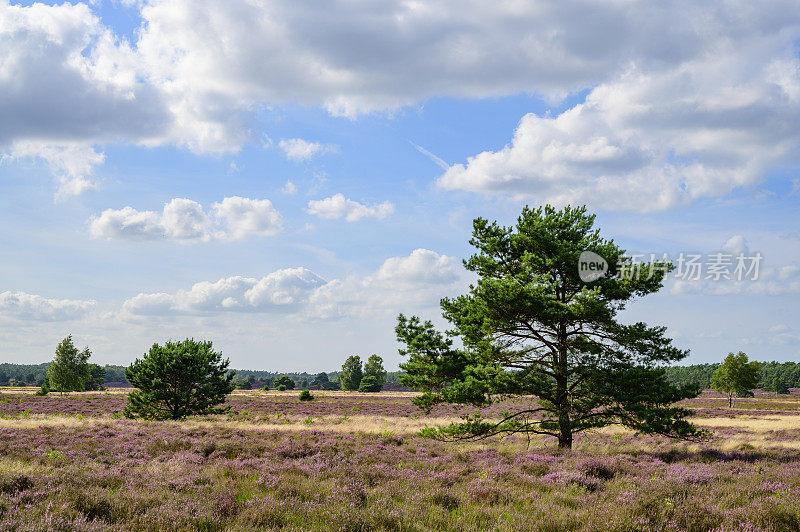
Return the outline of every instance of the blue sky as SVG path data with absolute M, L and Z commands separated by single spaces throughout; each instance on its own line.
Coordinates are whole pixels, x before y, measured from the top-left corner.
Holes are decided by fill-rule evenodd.
M 324 13 L 305 3 L 246 2 L 113 2 L 67 5 L 0 2 L 0 143 L 0 358 L 13 362 L 45 362 L 65 334 L 91 347 L 98 362 L 126 364 L 156 342 L 189 336 L 211 338 L 237 368 L 316 371 L 336 369 L 349 354 L 381 354 L 391 369 L 400 361 L 392 329 L 397 312 L 416 313 L 437 320 L 439 298 L 464 292 L 472 277 L 459 264 L 470 252 L 471 219 L 480 216 L 511 224 L 524 204 L 585 204 L 598 215 L 598 226 L 633 253 L 763 254 L 758 281 L 669 281 L 661 293 L 630 305 L 625 318 L 665 324 L 678 345 L 692 350 L 688 363 L 719 361 L 729 351 L 743 350 L 758 360 L 798 360 L 800 269 L 800 156 L 800 10 L 797 2 L 735 3 L 704 10 L 690 3 L 531 3 L 526 5 L 443 2 L 439 4 L 331 2 Z

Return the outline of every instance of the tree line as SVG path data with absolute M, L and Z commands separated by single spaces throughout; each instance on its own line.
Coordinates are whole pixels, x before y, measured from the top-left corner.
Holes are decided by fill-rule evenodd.
M 773 362 L 761 362 L 757 382 L 755 388 L 780 394 L 788 394 L 790 388 L 800 388 L 800 362 Z M 665 368 L 667 379 L 675 385 L 696 385 L 703 389 L 709 389 L 713 388 L 711 381 L 712 376 L 722 363 L 711 363 L 682 366 L 673 366 Z
M 286 377 L 292 381 L 294 385 L 291 389 L 309 387 L 313 389 L 325 389 L 334 390 L 341 389 L 340 378 L 342 371 L 331 371 L 318 373 L 298 372 L 282 372 L 263 370 L 235 369 L 236 374 L 234 384 L 241 389 L 263 388 L 266 384 L 271 390 L 278 386 L 275 381 L 282 377 Z M 46 362 L 39 364 L 24 364 L 0 363 L 0 386 L 30 386 L 41 387 L 47 379 L 47 369 L 51 362 Z M 125 375 L 126 366 L 107 364 L 101 366 L 105 373 L 102 386 L 131 386 Z M 399 384 L 402 371 L 386 371 L 385 376 L 385 384 Z
M 47 379 L 47 372 L 50 362 L 38 364 L 22 364 L 0 363 L 0 386 L 33 386 L 40 387 Z M 105 372 L 102 385 L 114 384 L 121 385 L 125 385 L 129 384 L 125 376 L 125 367 L 117 365 L 103 365 L 102 368 Z

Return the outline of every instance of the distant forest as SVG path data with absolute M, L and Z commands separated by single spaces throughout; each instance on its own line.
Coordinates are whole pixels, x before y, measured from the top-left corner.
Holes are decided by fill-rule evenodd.
M 800 388 L 800 362 L 768 362 L 761 364 L 761 377 L 758 388 L 765 390 L 776 391 L 776 384 L 780 384 L 779 388 Z M 48 363 L 32 365 L 1 363 L 0 368 L 0 386 L 14 385 L 21 386 L 40 386 L 45 379 Z M 683 366 L 674 366 L 665 368 L 669 380 L 675 384 L 684 384 L 695 383 L 705 390 L 711 388 L 710 381 L 711 376 L 720 363 Z M 236 379 L 243 381 L 252 375 L 253 379 L 257 385 L 272 381 L 283 375 L 290 377 L 299 386 L 305 381 L 310 385 L 318 374 L 292 372 L 288 373 L 250 370 L 236 370 L 237 374 Z M 125 386 L 129 385 L 125 375 L 125 367 L 116 365 L 106 365 L 105 384 L 113 386 Z M 400 372 L 387 372 L 386 383 L 398 383 Z M 326 372 L 331 383 L 339 383 L 339 372 Z
M 789 388 L 800 388 L 800 363 L 792 362 L 761 362 L 761 377 L 757 388 L 769 391 L 777 391 Z M 720 366 L 719 362 L 714 364 L 702 364 L 686 366 L 674 366 L 665 368 L 669 380 L 675 384 L 686 384 L 695 383 L 705 390 L 711 388 L 710 380 L 713 373 Z
M 19 386 L 40 386 L 45 381 L 48 363 L 35 365 L 0 363 L 0 386 L 14 385 Z M 270 382 L 281 376 L 288 376 L 299 386 L 305 381 L 310 384 L 319 373 L 310 374 L 306 372 L 299 373 L 293 372 L 288 373 L 250 370 L 236 370 L 236 380 L 244 381 L 252 375 L 254 382 L 263 384 L 268 381 Z M 125 367 L 117 365 L 104 365 L 106 372 L 104 383 L 108 386 L 128 386 L 129 384 L 125 376 Z M 386 383 L 398 383 L 400 372 L 388 372 L 386 376 Z M 328 377 L 331 382 L 338 383 L 339 379 L 339 372 L 327 372 Z

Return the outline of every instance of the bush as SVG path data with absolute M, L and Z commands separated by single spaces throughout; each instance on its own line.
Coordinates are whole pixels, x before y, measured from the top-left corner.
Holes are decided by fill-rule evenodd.
M 168 342 L 162 347 L 155 343 L 142 360 L 138 359 L 126 369 L 126 375 L 130 383 L 138 389 L 130 393 L 124 412 L 127 417 L 139 417 L 149 419 L 183 419 L 190 415 L 222 413 L 226 409 L 214 407 L 225 401 L 225 396 L 233 391 L 234 372 L 228 372 L 229 359 L 223 360 L 221 353 L 213 351 L 211 342 L 188 339 L 181 342 Z
M 274 381 L 274 385 L 276 386 L 276 390 L 280 385 L 284 386 L 284 389 L 288 389 L 291 390 L 295 388 L 295 384 L 294 380 L 287 376 L 281 376 Z
M 309 390 L 306 389 L 301 391 L 299 395 L 299 399 L 302 401 L 310 401 L 315 399 L 315 398 L 311 393 Z
M 286 391 L 286 386 L 282 384 L 281 384 L 275 387 L 277 388 L 274 388 L 278 391 Z
M 366 375 L 361 381 L 360 385 L 358 389 L 359 392 L 380 392 L 382 388 L 382 384 L 376 376 L 372 375 Z

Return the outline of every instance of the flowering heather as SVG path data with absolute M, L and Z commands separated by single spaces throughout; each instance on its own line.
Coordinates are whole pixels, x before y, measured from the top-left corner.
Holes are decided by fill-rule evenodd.
M 286 392 L 249 392 L 230 395 L 224 406 L 230 406 L 232 411 L 256 419 L 279 414 L 285 415 L 316 416 L 371 415 L 409 417 L 428 417 L 457 416 L 475 410 L 470 408 L 447 406 L 438 406 L 428 415 L 412 404 L 411 394 L 355 394 L 336 392 L 315 392 L 316 401 L 299 402 L 297 391 Z M 122 411 L 125 405 L 126 394 L 117 392 L 99 392 L 95 393 L 73 393 L 63 397 L 56 394 L 42 396 L 20 393 L 0 393 L 0 414 L 15 415 L 22 413 L 57 415 L 109 416 Z M 509 408 L 511 402 L 501 402 L 481 411 L 486 415 L 492 415 Z
M 409 530 L 787 530 L 800 530 L 800 455 L 791 445 L 800 439 L 800 428 L 736 425 L 737 418 L 699 418 L 720 423 L 711 427 L 715 437 L 701 447 L 611 430 L 587 434 L 578 439 L 573 452 L 559 452 L 551 440 L 504 439 L 466 445 L 437 442 L 408 433 L 368 433 L 344 422 L 345 431 L 313 420 L 320 416 L 338 416 L 341 409 L 372 415 L 402 418 L 411 400 L 397 396 L 340 396 L 309 404 L 298 401 L 296 394 L 232 396 L 235 415 L 175 422 L 146 422 L 112 418 L 125 401 L 122 394 L 72 394 L 69 398 L 2 395 L 0 407 L 0 530 L 256 530 L 260 529 Z M 280 409 L 313 419 L 304 430 L 281 430 L 272 423 Z M 755 443 L 727 445 L 732 438 Z

